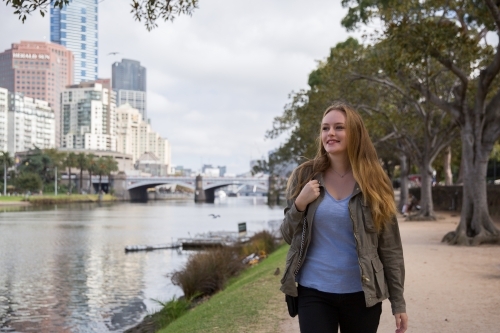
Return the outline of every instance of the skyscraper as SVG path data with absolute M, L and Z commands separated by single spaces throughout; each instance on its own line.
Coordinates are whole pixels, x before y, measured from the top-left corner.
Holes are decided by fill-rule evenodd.
M 103 87 L 103 83 L 93 82 L 84 82 L 77 85 L 68 86 L 61 95 L 62 123 L 61 127 L 62 133 L 62 142 L 61 146 L 64 148 L 77 149 L 116 151 L 116 142 L 115 129 L 110 130 L 108 125 L 109 113 L 114 112 L 113 99 L 109 97 L 110 91 Z
M 60 93 L 65 87 L 73 82 L 73 54 L 63 46 L 57 44 L 45 42 L 22 41 L 19 43 L 13 43 L 12 48 L 0 53 L 0 87 L 5 88 L 12 93 L 21 93 L 26 97 L 47 101 L 49 107 L 53 109 L 55 118 L 55 143 L 58 147 L 60 143 L 60 123 L 61 119 L 60 106 Z
M 140 65 L 139 61 L 127 59 L 122 59 L 122 62 L 115 62 L 112 67 L 112 89 L 117 93 L 117 106 L 127 104 L 127 103 L 138 110 L 142 116 L 143 120 L 147 121 L 147 109 L 146 86 L 146 68 Z
M 64 46 L 73 52 L 74 56 L 74 83 L 78 84 L 83 81 L 93 81 L 97 79 L 98 73 L 98 0 L 74 0 L 62 9 L 56 8 L 51 8 L 51 41 Z

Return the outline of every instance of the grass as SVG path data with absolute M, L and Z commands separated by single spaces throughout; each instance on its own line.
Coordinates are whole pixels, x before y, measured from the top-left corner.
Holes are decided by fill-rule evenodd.
M 58 203 L 65 203 L 88 202 L 98 202 L 98 195 L 96 194 L 88 195 L 90 194 L 74 194 L 68 195 L 64 194 L 62 195 L 42 195 L 30 196 L 27 201 L 35 205 L 51 204 Z M 116 197 L 107 194 L 103 196 L 103 201 L 115 201 Z
M 207 301 L 195 307 L 163 329 L 159 333 L 224 332 L 230 333 L 239 332 L 279 332 L 279 325 L 286 307 L 284 300 L 284 294 L 279 290 L 281 273 L 277 275 L 273 274 L 278 266 L 283 273 L 288 245 L 282 245 L 266 259 L 258 264 L 243 271 L 241 275 L 230 280 L 226 288 L 213 296 Z
M 0 195 L 0 202 L 12 202 L 23 201 L 24 197 L 25 196 L 3 196 L 3 193 L 1 197 Z

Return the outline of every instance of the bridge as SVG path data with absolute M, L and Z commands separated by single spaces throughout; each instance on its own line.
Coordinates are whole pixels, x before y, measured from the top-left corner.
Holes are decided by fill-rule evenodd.
M 148 189 L 153 188 L 157 186 L 169 184 L 175 184 L 192 189 L 195 194 L 195 202 L 201 202 L 214 203 L 215 199 L 215 191 L 220 188 L 230 185 L 250 185 L 268 192 L 268 176 L 256 178 L 250 177 L 239 178 L 231 177 L 203 177 L 199 175 L 195 177 L 151 177 L 129 176 L 124 174 L 120 174 L 114 177 L 114 183 L 115 195 L 119 196 L 132 201 L 148 201 Z

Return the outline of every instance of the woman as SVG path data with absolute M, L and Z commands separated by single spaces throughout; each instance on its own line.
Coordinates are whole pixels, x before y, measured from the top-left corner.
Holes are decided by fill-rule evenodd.
M 287 257 L 281 289 L 285 294 L 298 297 L 298 314 L 301 333 L 337 333 L 339 325 L 341 333 L 369 333 L 377 331 L 382 310 L 380 302 L 389 297 L 396 322 L 396 333 L 404 333 L 409 325 L 403 293 L 405 273 L 401 241 L 397 222 L 393 191 L 388 178 L 381 167 L 374 147 L 360 116 L 349 105 L 338 103 L 328 108 L 323 115 L 316 157 L 296 168 L 290 178 L 287 186 L 288 202 L 281 231 L 285 241 L 291 245 Z

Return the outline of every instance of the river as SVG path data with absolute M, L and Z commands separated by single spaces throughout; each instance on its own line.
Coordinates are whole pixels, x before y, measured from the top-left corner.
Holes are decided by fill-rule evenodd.
M 145 203 L 84 204 L 62 205 L 40 209 L 23 208 L 19 211 L 0 211 L 0 333 L 8 327 L 17 332 L 122 332 L 140 322 L 145 315 L 159 309 L 157 301 L 167 301 L 173 297 L 183 295 L 181 289 L 172 284 L 168 275 L 181 268 L 191 252 L 175 250 L 157 250 L 149 252 L 125 253 L 124 247 L 128 245 L 146 244 L 150 245 L 168 243 L 177 239 L 211 231 L 237 231 L 238 222 L 246 222 L 249 233 L 265 229 L 269 230 L 278 228 L 283 213 L 281 208 L 268 208 L 263 198 L 241 197 L 216 200 L 216 204 L 196 204 L 190 201 L 160 201 Z M 209 214 L 221 215 L 214 219 Z

